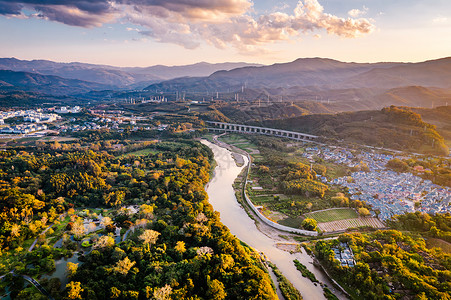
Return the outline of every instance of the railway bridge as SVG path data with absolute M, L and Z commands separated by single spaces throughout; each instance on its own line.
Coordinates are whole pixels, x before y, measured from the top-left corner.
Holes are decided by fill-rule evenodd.
M 233 132 L 238 133 L 257 134 L 274 136 L 278 137 L 282 137 L 299 141 L 313 141 L 318 138 L 318 136 L 297 132 L 271 128 L 253 126 L 220 122 L 210 121 L 205 121 L 208 125 L 207 130 L 215 132 Z

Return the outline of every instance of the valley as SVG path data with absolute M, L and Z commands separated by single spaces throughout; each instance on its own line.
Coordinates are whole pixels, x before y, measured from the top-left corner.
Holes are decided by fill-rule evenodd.
M 80 298 L 93 299 L 141 299 L 167 297 L 162 299 L 364 299 L 411 299 L 416 293 L 432 298 L 448 296 L 450 221 L 450 142 L 449 85 L 433 73 L 447 77 L 449 59 L 412 64 L 397 63 L 359 64 L 316 58 L 266 66 L 247 64 L 199 64 L 179 67 L 119 68 L 100 66 L 2 60 L 2 66 L 14 65 L 14 70 L 2 70 L 0 144 L 4 150 L 0 158 L 1 247 L 0 264 L 2 293 L 13 299 L 30 299 L 48 296 L 54 299 Z M 24 282 L 24 275 L 38 281 L 43 292 Z M 354 277 L 365 279 L 365 289 L 360 288 Z M 185 71 L 193 76 L 170 78 Z M 156 81 L 146 87 L 138 80 Z M 379 276 L 379 272 L 387 272 L 389 279 Z M 217 121 L 235 126 L 221 127 Z M 259 129 L 238 131 L 242 127 Z M 404 80 L 388 80 L 398 76 Z

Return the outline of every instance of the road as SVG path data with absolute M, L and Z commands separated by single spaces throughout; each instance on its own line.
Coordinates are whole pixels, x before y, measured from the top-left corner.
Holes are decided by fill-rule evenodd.
M 13 276 L 19 276 L 23 278 L 29 282 L 37 288 L 43 295 L 47 296 L 49 300 L 55 300 L 50 294 L 49 292 L 44 289 L 40 283 L 33 278 L 29 276 L 25 275 L 15 274 L 13 270 L 8 273 L 13 274 Z M 7 274 L 0 276 L 0 280 L 2 280 Z

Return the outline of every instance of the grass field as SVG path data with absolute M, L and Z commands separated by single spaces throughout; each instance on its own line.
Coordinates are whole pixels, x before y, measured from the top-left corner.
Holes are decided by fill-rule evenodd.
M 136 151 L 123 154 L 122 156 L 134 155 L 137 156 L 144 156 L 150 154 L 155 154 L 159 152 L 158 150 L 147 148 L 148 149 L 143 149 Z
M 345 208 L 339 208 L 335 209 L 330 209 L 330 210 L 314 212 L 305 214 L 306 217 L 314 219 L 319 223 L 329 222 L 341 220 L 358 218 L 358 214 L 353 209 Z
M 218 139 L 228 144 L 233 145 L 238 148 L 239 148 L 248 152 L 251 152 L 259 148 L 256 148 L 258 147 L 246 139 L 238 135 L 232 134 L 228 134 L 223 136 L 222 136 Z
M 290 227 L 297 228 L 301 228 L 301 226 L 303 219 L 302 217 L 289 217 L 283 220 L 278 221 L 279 224 Z
M 426 240 L 426 244 L 428 248 L 432 248 L 436 247 L 442 249 L 443 251 L 447 253 L 451 253 L 451 243 L 449 243 L 440 239 L 433 238 L 429 238 Z

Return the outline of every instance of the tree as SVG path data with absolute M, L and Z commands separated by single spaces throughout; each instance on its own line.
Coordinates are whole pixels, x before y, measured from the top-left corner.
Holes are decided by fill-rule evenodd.
M 121 291 L 117 288 L 113 286 L 114 287 L 111 287 L 110 291 L 111 297 L 112 299 L 116 299 L 120 297 Z
M 68 290 L 68 298 L 71 299 L 82 299 L 81 295 L 79 294 L 85 290 L 81 288 L 81 283 L 79 282 L 70 281 L 66 286 L 66 287 Z
M 129 271 L 136 263 L 135 261 L 129 261 L 131 260 L 127 257 L 124 258 L 124 259 L 117 262 L 115 267 L 113 267 L 113 271 L 123 275 L 127 275 Z
M 140 207 L 140 212 L 143 216 L 145 218 L 151 218 L 154 210 L 153 206 L 146 204 L 142 204 Z
M 68 277 L 70 277 L 74 276 L 78 268 L 78 265 L 80 264 L 76 263 L 68 262 L 66 266 L 66 273 Z
M 100 225 L 104 228 L 108 227 L 107 226 L 112 224 L 113 223 L 110 217 L 105 217 L 101 219 Z
M 369 216 L 370 214 L 369 210 L 366 208 L 362 207 L 361 206 L 358 210 L 359 215 L 363 217 Z
M 317 221 L 313 219 L 309 218 L 307 218 L 303 220 L 301 224 L 302 228 L 306 229 L 304 230 L 308 230 L 312 231 L 316 230 L 317 226 Z
M 176 246 L 174 248 L 176 251 L 182 254 L 183 253 L 186 251 L 185 244 L 186 243 L 182 241 L 178 241 L 176 244 Z
M 115 242 L 113 238 L 111 236 L 105 235 L 103 236 L 101 236 L 96 243 L 95 243 L 93 247 L 96 249 L 100 249 L 107 248 L 114 246 Z
M 408 164 L 405 162 L 397 158 L 395 158 L 387 162 L 386 167 L 398 172 L 406 172 L 409 168 Z
M 11 236 L 15 238 L 20 236 L 20 225 L 16 224 L 13 224 L 11 228 Z
M 152 245 L 155 244 L 160 234 L 159 232 L 152 230 L 145 230 L 139 237 L 142 241 L 143 239 L 143 244 L 148 245 L 149 248 L 151 244 Z
M 155 289 L 153 293 L 153 297 L 157 300 L 169 300 L 172 292 L 172 289 L 170 285 L 167 284 L 163 287 Z
M 81 219 L 78 219 L 77 221 L 72 224 L 72 226 L 71 233 L 76 237 L 74 238 L 80 239 L 86 232 L 86 228 L 85 230 L 84 224 L 83 224 Z
M 217 279 L 211 280 L 210 281 L 208 277 L 208 287 L 207 296 L 211 299 L 218 300 L 222 300 L 226 298 L 227 294 L 224 289 L 224 284 L 218 280 Z
M 431 233 L 433 237 L 438 237 L 440 233 L 440 230 L 435 226 L 431 226 L 430 230 L 430 234 Z

